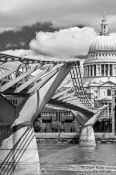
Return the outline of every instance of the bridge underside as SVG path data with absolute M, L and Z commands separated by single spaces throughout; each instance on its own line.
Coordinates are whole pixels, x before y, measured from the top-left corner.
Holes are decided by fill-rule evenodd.
M 66 102 L 68 103 L 65 102 L 53 99 L 50 99 L 49 104 L 56 105 L 56 106 L 63 107 L 67 109 L 73 110 L 79 112 L 88 117 L 89 120 L 95 113 L 95 111 L 92 111 L 83 106 L 82 107 L 80 103 L 80 106 L 77 102 L 76 104 L 72 103 L 73 104 Z

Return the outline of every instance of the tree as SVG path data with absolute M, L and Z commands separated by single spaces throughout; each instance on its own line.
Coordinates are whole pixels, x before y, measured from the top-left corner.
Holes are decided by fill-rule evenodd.
M 53 132 L 54 131 L 59 132 L 63 130 L 64 128 L 63 123 L 62 125 L 60 121 L 52 121 L 51 126 L 50 126 Z
M 42 123 L 42 119 L 40 118 L 36 118 L 34 122 L 33 123 L 35 132 L 39 132 L 43 130 L 45 130 L 46 126 L 45 123 Z
M 80 127 L 76 119 L 74 119 L 72 123 L 73 126 L 71 127 L 73 127 L 75 131 L 80 132 Z

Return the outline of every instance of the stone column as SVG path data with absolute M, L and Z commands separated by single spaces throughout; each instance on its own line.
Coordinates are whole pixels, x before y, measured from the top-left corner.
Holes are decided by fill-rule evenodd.
M 112 64 L 112 76 L 114 76 L 114 64 Z
M 113 68 L 112 66 L 112 70 L 113 76 L 116 76 L 116 64 L 112 64 Z
M 110 64 L 108 64 L 108 78 L 110 75 Z
M 92 65 L 92 76 L 94 76 L 94 65 Z
M 100 76 L 101 75 L 100 71 L 101 73 L 101 69 L 100 66 L 102 65 L 98 64 L 96 66 L 96 76 Z
M 87 74 L 89 78 L 89 66 L 87 66 L 87 69 L 88 73 Z
M 104 63 L 104 76 L 106 76 L 106 65 Z
M 87 67 L 86 65 L 85 68 L 85 77 L 89 76 L 86 74 L 88 74 L 87 70 L 88 72 Z
M 89 64 L 89 77 L 91 77 L 91 66 Z

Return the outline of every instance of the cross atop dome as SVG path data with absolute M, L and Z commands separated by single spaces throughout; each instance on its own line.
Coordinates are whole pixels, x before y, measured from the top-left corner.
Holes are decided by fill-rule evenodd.
M 100 35 L 104 35 L 105 36 L 109 35 L 108 25 L 105 13 L 105 11 L 102 18 L 101 29 Z

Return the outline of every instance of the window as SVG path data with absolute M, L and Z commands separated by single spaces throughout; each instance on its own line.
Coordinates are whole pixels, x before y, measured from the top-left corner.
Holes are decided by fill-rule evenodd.
M 101 68 L 101 75 L 104 76 L 104 65 L 102 63 Z
M 107 96 L 111 96 L 111 89 L 108 89 L 107 92 Z
M 94 65 L 94 76 L 96 76 L 96 65 Z
M 106 64 L 105 67 L 105 75 L 108 76 L 108 64 Z
M 92 64 L 90 67 L 91 73 L 91 77 L 92 75 Z
M 110 64 L 110 76 L 112 76 L 112 64 Z

